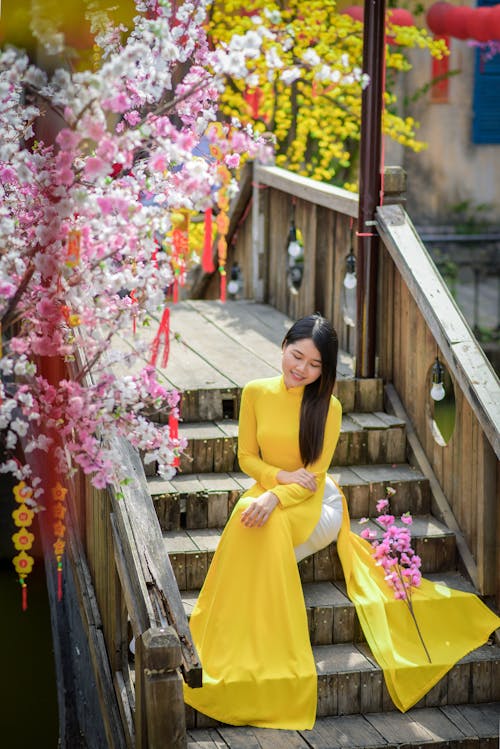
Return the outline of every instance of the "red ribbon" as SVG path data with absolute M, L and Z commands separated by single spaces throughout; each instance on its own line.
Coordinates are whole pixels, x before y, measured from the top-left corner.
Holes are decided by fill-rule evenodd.
M 227 278 L 226 273 L 224 268 L 221 272 L 220 279 L 220 302 L 225 303 L 227 298 L 226 289 L 226 282 Z
M 160 346 L 163 338 L 164 345 L 163 354 L 161 365 L 164 369 L 167 365 L 169 353 L 169 323 L 170 311 L 168 307 L 165 306 L 157 333 L 152 343 L 150 363 L 152 366 L 156 366 Z
M 22 585 L 22 611 L 26 611 L 28 606 L 27 603 L 27 586 L 24 582 Z
M 139 302 L 138 301 L 135 295 L 135 289 L 130 292 L 130 298 L 133 304 L 137 304 Z M 136 314 L 134 311 L 133 316 L 133 333 L 135 336 L 137 328 Z
M 59 566 L 60 562 L 58 565 L 57 574 L 58 589 L 57 590 L 57 597 L 58 601 L 62 601 L 62 567 Z
M 172 410 L 169 415 L 169 423 L 168 421 L 169 429 L 169 435 L 171 440 L 178 440 L 178 420 L 176 416 Z M 179 457 L 175 457 L 173 463 L 173 467 L 178 467 L 180 463 Z
M 205 272 L 212 273 L 215 269 L 213 261 L 212 245 L 213 241 L 212 234 L 212 209 L 208 207 L 205 211 L 205 222 L 204 226 L 205 230 L 204 237 L 204 242 L 202 258 L 202 267 Z

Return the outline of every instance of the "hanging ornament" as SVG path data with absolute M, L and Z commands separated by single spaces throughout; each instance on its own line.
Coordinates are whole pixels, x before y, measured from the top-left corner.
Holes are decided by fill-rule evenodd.
M 22 609 L 24 612 L 27 608 L 27 589 L 26 578 L 31 573 L 34 562 L 34 558 L 26 552 L 32 548 L 34 540 L 34 536 L 28 529 L 32 522 L 34 517 L 34 512 L 28 507 L 28 503 L 32 500 L 33 494 L 33 490 L 23 480 L 14 487 L 13 491 L 15 499 L 20 506 L 11 513 L 15 524 L 20 530 L 13 534 L 12 539 L 15 549 L 21 553 L 13 558 L 13 563 L 18 576 L 22 591 Z
M 222 184 L 219 190 L 218 202 L 219 210 L 216 220 L 217 229 L 219 237 L 217 244 L 218 256 L 218 268 L 220 276 L 220 299 L 223 304 L 226 300 L 226 271 L 225 267 L 227 258 L 227 243 L 226 238 L 229 228 L 229 218 L 228 214 L 229 208 L 229 200 L 227 194 L 227 190 L 231 177 L 229 170 L 224 165 L 220 165 L 218 172 Z
M 78 264 L 80 259 L 81 239 L 81 231 L 78 229 L 71 229 L 68 234 L 67 242 L 66 265 L 73 268 Z
M 57 564 L 58 601 L 62 600 L 62 559 L 65 548 L 65 536 L 66 528 L 64 521 L 67 509 L 66 504 L 66 499 L 67 489 L 58 481 L 51 491 L 53 503 L 52 508 L 53 524 L 53 528 L 55 539 L 53 546 Z
M 162 340 L 164 344 L 163 355 L 161 365 L 164 369 L 167 365 L 169 353 L 169 337 L 170 331 L 169 327 L 170 311 L 168 307 L 165 307 L 162 316 L 158 330 L 152 344 L 150 362 L 151 366 L 156 366 L 159 350 Z
M 202 259 L 202 268 L 207 273 L 212 273 L 215 269 L 213 261 L 212 249 L 213 243 L 213 233 L 212 228 L 213 224 L 212 219 L 212 208 L 208 208 L 205 210 L 204 231 L 204 241 Z
M 170 440 L 178 440 L 178 413 L 176 409 L 171 409 L 169 416 L 169 420 L 168 424 L 169 428 L 169 434 Z M 172 466 L 178 467 L 180 463 L 180 459 L 179 456 L 175 456 Z
M 189 213 L 185 209 L 172 213 L 171 220 L 173 225 L 172 238 L 172 263 L 174 275 L 172 298 L 175 304 L 179 298 L 179 286 L 185 286 L 187 260 L 189 252 Z

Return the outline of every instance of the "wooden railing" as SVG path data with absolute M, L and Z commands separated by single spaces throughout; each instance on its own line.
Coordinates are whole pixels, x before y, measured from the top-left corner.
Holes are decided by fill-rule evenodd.
M 433 482 L 434 514 L 455 531 L 463 564 L 481 593 L 495 596 L 500 604 L 500 469 L 500 383 L 448 291 L 396 195 L 377 211 L 377 230 L 381 236 L 378 290 L 377 358 L 379 375 L 385 380 L 388 407 L 408 416 L 409 453 Z M 244 286 L 242 296 L 270 303 L 293 318 L 319 311 L 329 318 L 337 329 L 341 348 L 355 354 L 353 329 L 345 324 L 345 289 L 346 257 L 356 242 L 358 204 L 357 195 L 304 178 L 277 167 L 254 167 L 252 209 L 246 221 L 233 222 L 236 237 L 227 265 L 236 262 L 243 270 Z M 455 396 L 456 412 L 454 431 L 446 447 L 433 439 L 430 371 L 437 355 L 451 374 Z M 304 266 L 301 287 L 293 294 L 287 283 L 288 258 L 287 247 L 292 210 L 304 244 Z M 205 296 L 217 297 L 214 280 L 205 282 Z M 246 216 L 240 200 L 237 215 Z
M 119 458 L 128 481 L 119 486 L 98 490 L 79 472 L 70 482 L 72 525 L 68 548 L 88 638 L 106 735 L 110 749 L 142 749 L 163 746 L 179 749 L 186 748 L 185 712 L 182 688 L 183 679 L 191 686 L 201 686 L 201 667 L 192 640 L 177 584 L 165 547 L 139 454 L 125 439 L 119 439 L 112 446 Z

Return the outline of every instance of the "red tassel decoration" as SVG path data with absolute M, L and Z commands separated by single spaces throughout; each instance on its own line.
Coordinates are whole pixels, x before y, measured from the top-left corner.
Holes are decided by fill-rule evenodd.
M 57 571 L 57 584 L 58 582 L 57 597 L 58 601 L 62 601 L 62 562 L 58 562 Z
M 168 421 L 170 440 L 178 440 L 178 421 L 177 417 L 172 410 L 169 415 L 169 423 Z M 173 467 L 178 467 L 180 463 L 179 457 L 174 457 Z
M 27 586 L 25 582 L 23 580 L 22 585 L 22 611 L 26 611 L 28 607 L 27 596 Z
M 152 259 L 153 265 L 155 269 L 158 269 L 158 262 L 157 255 L 159 247 L 159 242 L 155 238 L 154 245 L 154 249 L 152 255 Z
M 150 363 L 152 366 L 156 366 L 160 346 L 163 338 L 164 347 L 161 366 L 166 368 L 169 354 L 170 327 L 169 323 L 170 313 L 169 307 L 165 307 L 162 316 L 158 330 L 152 344 Z
M 227 278 L 225 268 L 220 268 L 220 302 L 225 303 L 227 298 L 226 287 L 226 280 Z
M 135 336 L 137 328 L 137 326 L 136 315 L 137 314 L 133 313 L 133 333 Z M 135 295 L 135 289 L 130 292 L 130 298 L 133 304 L 137 304 L 137 299 Z
M 205 272 L 210 273 L 214 272 L 215 268 L 213 261 L 212 244 L 213 244 L 212 229 L 212 208 L 205 209 L 205 222 L 204 227 L 205 231 L 204 236 L 204 242 L 202 258 L 202 268 Z

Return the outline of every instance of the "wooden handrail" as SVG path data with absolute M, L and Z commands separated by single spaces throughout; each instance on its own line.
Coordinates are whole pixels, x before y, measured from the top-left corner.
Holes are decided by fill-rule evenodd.
M 349 191 L 305 177 L 299 175 L 279 167 L 262 165 L 257 163 L 254 167 L 254 180 L 257 184 L 275 188 L 292 196 L 303 199 L 320 206 L 325 207 L 353 218 L 357 218 L 359 201 L 358 195 Z
M 500 459 L 500 384 L 491 365 L 471 331 L 421 240 L 406 211 L 399 204 L 377 208 L 378 230 L 398 270 L 416 301 L 431 331 L 451 373 L 455 378 L 468 401 L 498 458 Z

